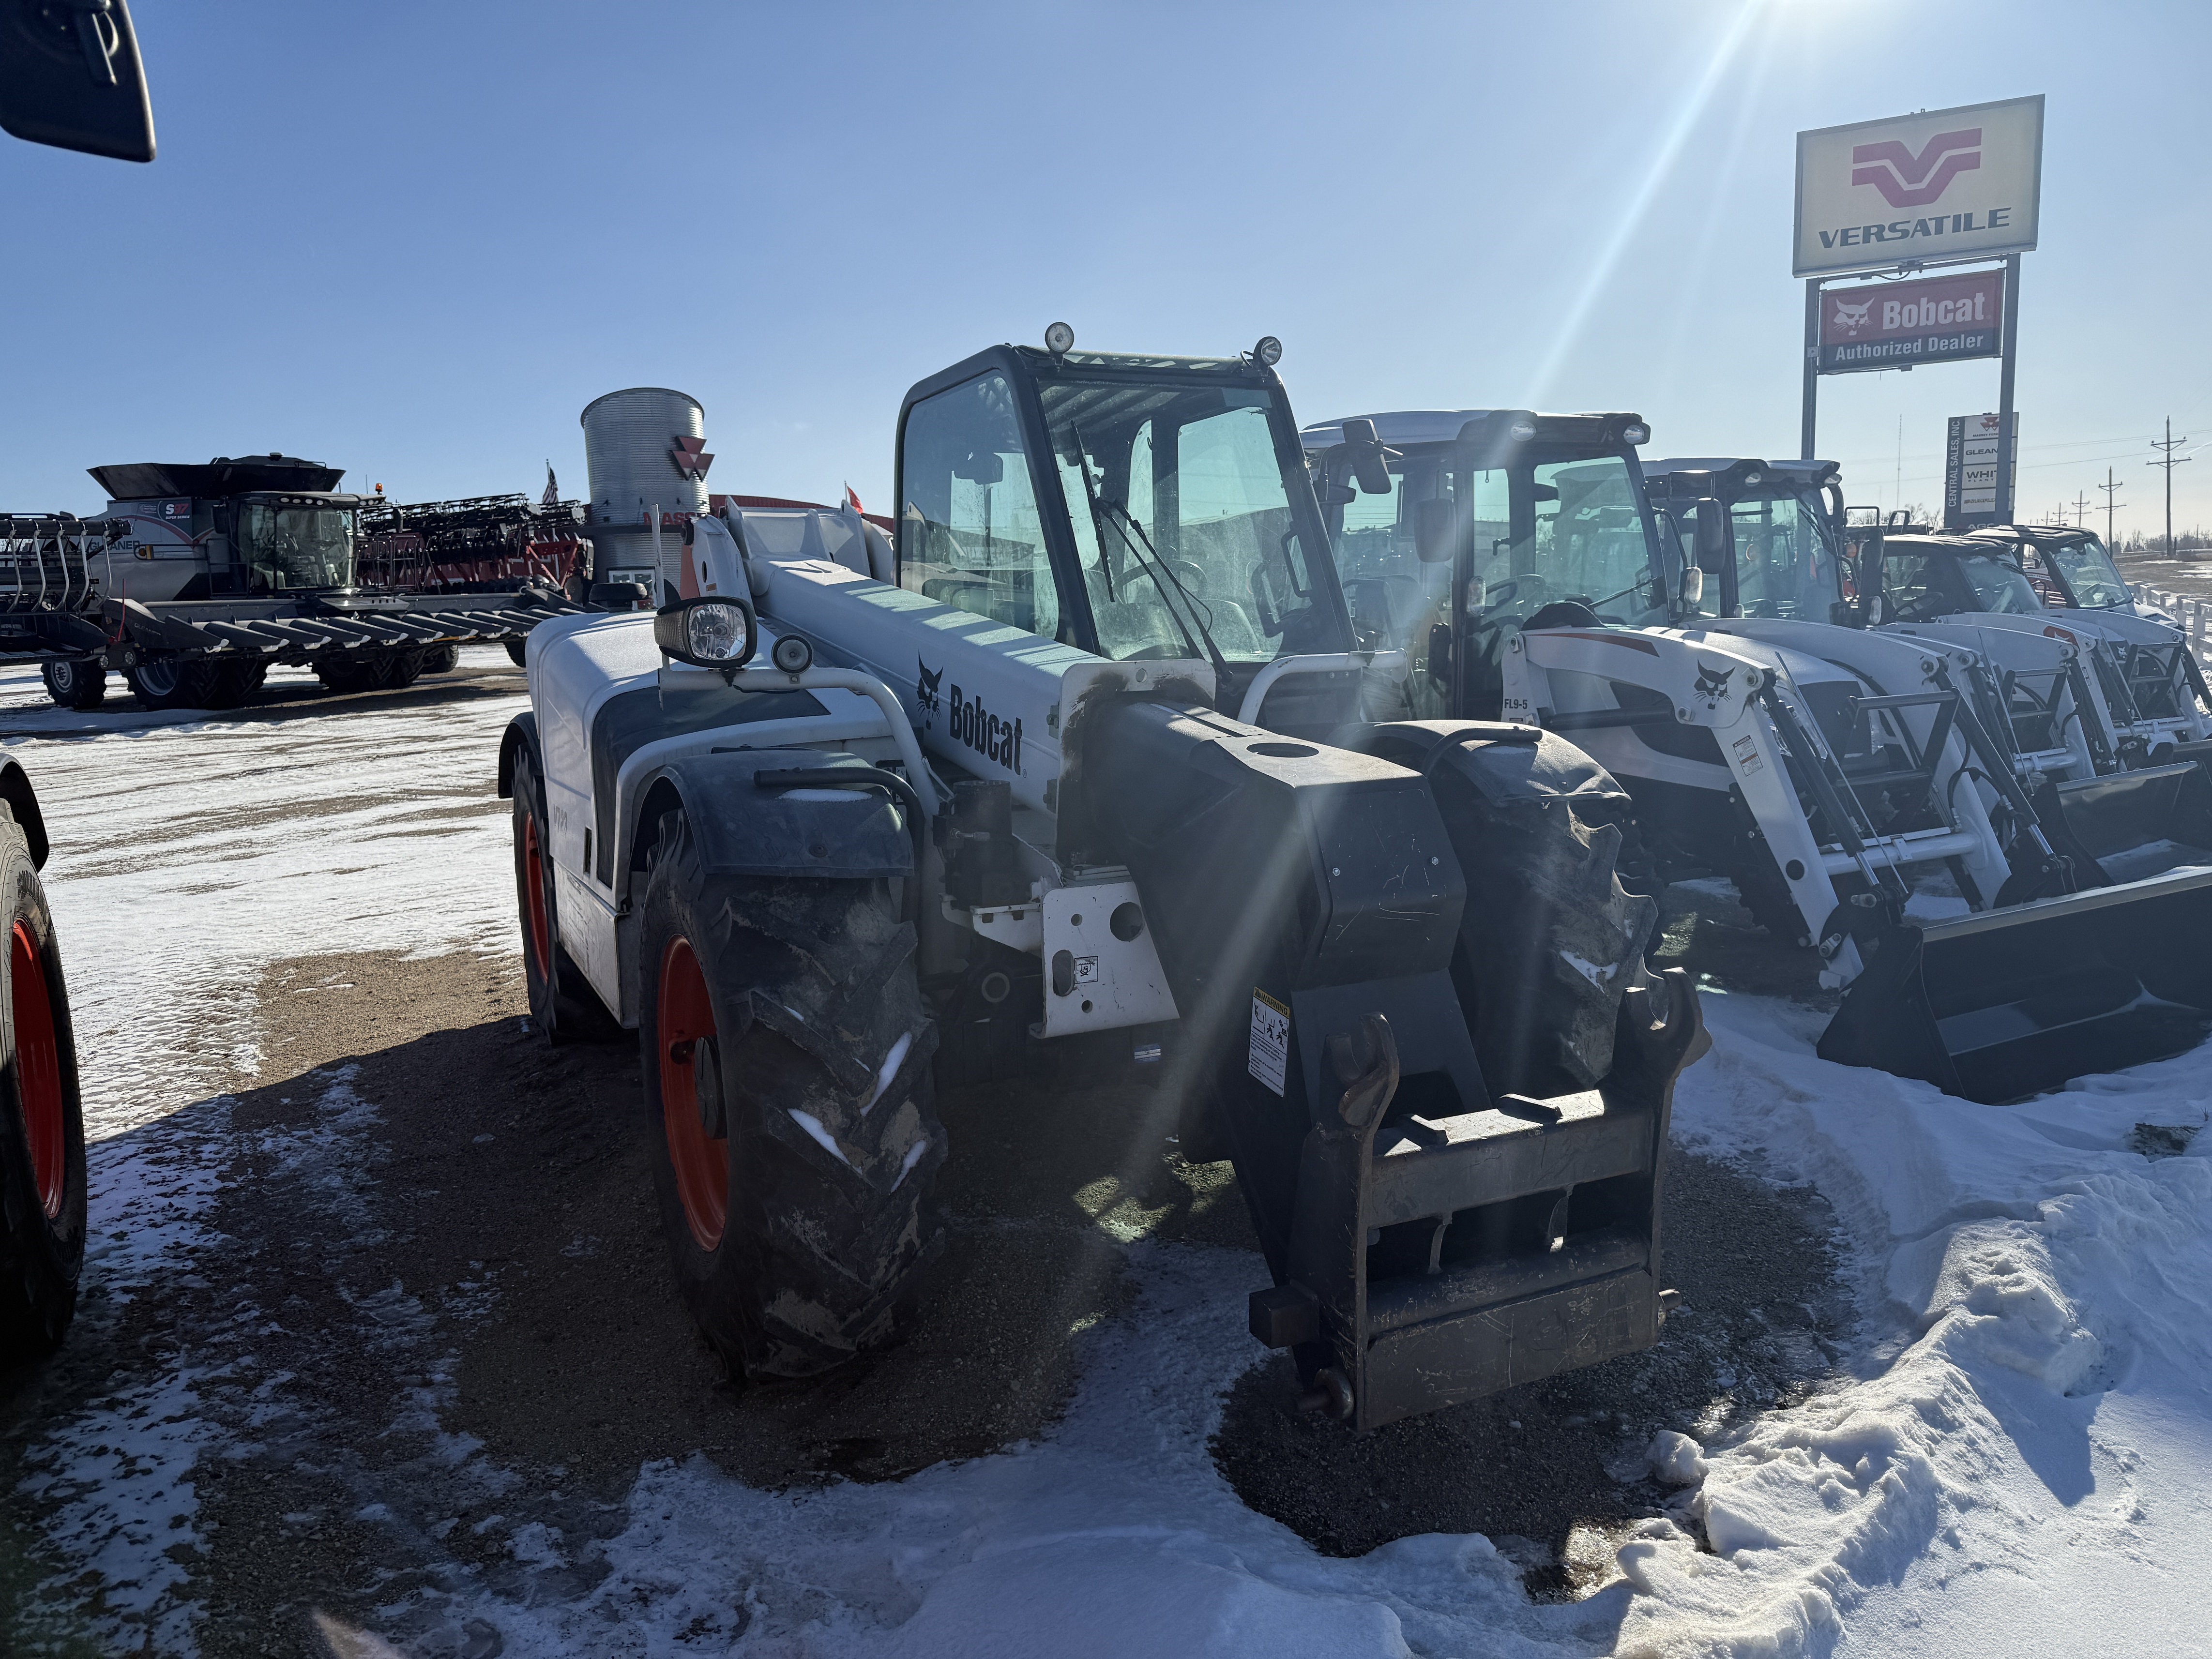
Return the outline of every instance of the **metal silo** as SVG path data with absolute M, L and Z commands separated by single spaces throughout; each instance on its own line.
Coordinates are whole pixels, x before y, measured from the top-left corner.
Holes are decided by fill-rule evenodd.
M 708 507 L 702 406 L 685 393 L 662 387 L 636 387 L 606 393 L 586 405 L 581 415 L 590 491 L 586 531 L 594 544 L 594 573 L 596 580 L 626 580 L 653 566 L 650 525 L 655 507 L 664 515 L 702 514 Z

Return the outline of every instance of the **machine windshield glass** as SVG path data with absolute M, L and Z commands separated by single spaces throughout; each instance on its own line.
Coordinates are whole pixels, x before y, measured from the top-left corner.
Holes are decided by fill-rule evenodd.
M 1958 555 L 1955 564 L 1972 592 L 1975 611 L 2006 614 L 2039 614 L 2046 608 L 2019 564 L 2004 553 Z
M 1616 455 L 1541 459 L 1534 454 L 1502 468 L 1471 470 L 1454 444 L 1408 445 L 1390 465 L 1389 493 L 1356 493 L 1328 514 L 1340 570 L 1362 649 L 1401 649 L 1407 653 L 1407 705 L 1416 718 L 1440 717 L 1448 713 L 1451 592 L 1456 568 L 1468 571 L 1463 602 L 1476 641 L 1469 674 L 1479 704 L 1497 678 L 1504 639 L 1554 599 L 1587 603 L 1607 622 L 1642 624 L 1664 620 L 1664 597 L 1654 580 L 1654 537 L 1626 458 Z M 1326 487 L 1344 484 L 1344 465 L 1330 447 L 1312 453 L 1316 478 Z M 1420 558 L 1419 528 L 1425 514 L 1437 541 L 1428 562 Z
M 243 561 L 252 570 L 255 587 L 273 590 L 303 588 L 343 588 L 352 585 L 354 565 L 353 516 L 349 509 L 242 503 L 237 517 L 237 542 Z
M 2043 545 L 2041 550 L 2064 580 L 2076 605 L 2087 608 L 2111 608 L 2131 604 L 2132 595 L 2101 540 L 2094 535 Z
M 1344 648 L 1328 612 L 1317 607 L 1271 422 L 1272 394 L 1261 389 L 1068 374 L 1038 387 L 1102 654 L 1115 659 L 1219 656 L 1229 662 L 1264 662 L 1279 655 Z
M 1745 617 L 1830 621 L 1830 607 L 1844 596 L 1836 555 L 1827 538 L 1826 511 L 1817 497 L 1793 496 L 1737 499 L 1730 507 L 1736 563 L 1736 613 Z M 1686 549 L 1695 545 L 1694 507 L 1684 502 L 1665 512 L 1672 530 Z M 1721 584 L 1709 574 L 1697 611 L 1706 616 L 1719 617 L 1725 600 Z

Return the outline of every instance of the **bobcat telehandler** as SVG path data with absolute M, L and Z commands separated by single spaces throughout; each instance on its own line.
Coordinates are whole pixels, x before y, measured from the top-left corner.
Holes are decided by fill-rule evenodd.
M 1231 360 L 1079 352 L 1057 324 L 1044 349 L 994 347 L 914 386 L 897 422 L 896 544 L 851 512 L 726 509 L 665 544 L 657 613 L 553 618 L 530 635 L 530 704 L 502 742 L 498 787 L 513 799 L 518 903 L 535 1020 L 556 1040 L 595 1008 L 640 1034 L 649 1139 L 675 1276 L 705 1334 L 743 1374 L 811 1375 L 890 1336 L 939 1240 L 926 1194 L 947 1152 L 933 1073 L 1059 1052 L 1101 1078 L 1157 1079 L 1171 1094 L 1187 1157 L 1231 1159 L 1273 1279 L 1249 1299 L 1254 1334 L 1295 1357 L 1307 1405 L 1365 1429 L 1650 1345 L 1662 1317 L 1658 1200 L 1673 1084 L 1703 1036 L 1687 979 L 1643 967 L 1656 908 L 1616 881 L 1619 789 L 1556 735 L 1484 720 L 1360 720 L 1364 676 L 1268 340 Z
M 1307 458 L 1350 569 L 1432 568 L 1406 646 L 1430 683 L 1407 690 L 1451 715 L 1529 720 L 1573 737 L 1634 799 L 1630 830 L 1645 869 L 1662 877 L 1705 868 L 1729 876 L 1770 930 L 1815 945 L 1844 1001 L 1820 1045 L 1825 1057 L 1914 1075 L 1975 1099 L 2012 1099 L 2077 1075 L 2179 1051 L 2200 1039 L 2212 1010 L 2212 957 L 2194 939 L 2212 913 L 2212 872 L 2172 872 L 2129 885 L 2106 883 L 2059 809 L 2030 792 L 1984 661 L 1966 645 L 1848 626 L 1834 574 L 1789 596 L 1740 592 L 1729 505 L 1705 488 L 1687 545 L 1651 504 L 1633 445 L 1644 425 L 1635 416 L 1540 416 L 1526 410 L 1385 413 L 1306 429 Z M 1362 516 L 1383 532 L 1357 551 Z M 1706 616 L 1753 602 L 1765 616 Z

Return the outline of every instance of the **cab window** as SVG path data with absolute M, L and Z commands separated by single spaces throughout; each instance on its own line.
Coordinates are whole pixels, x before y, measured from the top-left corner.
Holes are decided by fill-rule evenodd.
M 1028 633 L 1058 638 L 1060 629 L 1060 606 L 1011 387 L 1005 375 L 994 371 L 921 401 L 908 415 L 902 454 L 902 489 L 898 547 L 900 586 L 941 603 Z

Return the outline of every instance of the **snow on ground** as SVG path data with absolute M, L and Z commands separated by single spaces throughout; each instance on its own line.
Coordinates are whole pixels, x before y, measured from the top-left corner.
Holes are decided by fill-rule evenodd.
M 623 1532 L 601 1545 L 526 1527 L 517 1556 L 544 1593 L 483 1596 L 478 1613 L 514 1654 L 729 1650 L 773 1655 L 1404 1655 L 2212 1652 L 2196 1569 L 2212 1552 L 2211 1165 L 2190 1137 L 2212 1114 L 2203 1051 L 2002 1109 L 1948 1100 L 1924 1085 L 1822 1063 L 1811 1052 L 1821 1017 L 1783 1002 L 1709 994 L 1715 1048 L 1680 1088 L 1676 1133 L 1693 1148 L 1751 1157 L 1778 1177 L 1816 1182 L 1836 1206 L 1867 1324 L 1850 1376 L 1725 1444 L 1659 1446 L 1711 1547 L 1660 1520 L 1619 1548 L 1621 1576 L 1578 1605 L 1531 1606 L 1514 1568 L 1479 1536 L 1410 1538 L 1352 1561 L 1324 1559 L 1235 1499 L 1206 1451 L 1220 1390 L 1258 1356 L 1242 1328 L 1249 1257 L 1189 1246 L 1133 1245 L 1143 1309 L 1089 1335 L 1085 1377 L 1066 1420 L 1041 1442 L 893 1484 L 775 1493 L 746 1489 L 699 1458 L 642 1470 Z M 37 714 L 18 674 L 0 677 L 0 726 L 38 783 L 58 848 L 51 866 L 98 1133 L 108 1135 L 205 1094 L 250 1042 L 250 986 L 261 964 L 289 954 L 362 948 L 512 949 L 506 817 L 489 792 L 495 738 L 517 698 L 384 710 L 374 702 L 281 721 Z M 127 1595 L 163 1593 L 156 1532 L 191 1526 L 190 1462 L 211 1451 L 185 1376 L 52 1428 L 32 1480 L 59 1499 L 53 1543 Z M 170 1165 L 96 1168 L 95 1267 L 121 1285 L 189 1267 L 197 1193 L 222 1132 L 220 1102 L 178 1115 Z M 612 1571 L 580 1598 L 565 1568 L 596 1551 Z M 331 1628 L 340 1651 L 391 1652 L 374 1634 Z M 276 809 L 306 799 L 313 816 L 278 821 Z

